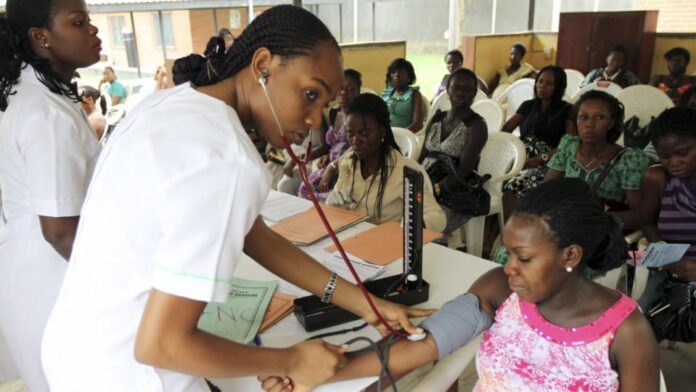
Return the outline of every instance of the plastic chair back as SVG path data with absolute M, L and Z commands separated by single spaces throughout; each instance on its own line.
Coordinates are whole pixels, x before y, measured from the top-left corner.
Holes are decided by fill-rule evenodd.
M 491 179 L 484 184 L 484 188 L 488 191 L 491 196 L 502 197 L 502 188 L 503 182 L 517 175 L 523 168 L 526 156 L 525 148 L 519 138 L 511 134 L 502 132 L 497 132 L 488 134 L 488 139 L 482 151 L 478 167 L 478 171 L 480 175 L 491 174 Z
M 378 95 L 376 91 L 370 88 L 366 87 L 361 87 L 360 89 L 360 93 L 362 94 L 367 93 L 371 94 Z
M 488 132 L 491 133 L 499 132 L 502 128 L 505 116 L 503 109 L 498 102 L 490 99 L 485 99 L 473 103 L 471 107 L 473 111 L 483 117 L 487 125 Z
M 534 87 L 535 83 L 534 79 L 524 78 L 515 82 L 506 89 L 496 100 L 501 104 L 507 101 L 506 120 L 511 118 L 516 112 L 519 106 L 525 101 L 532 99 L 534 96 Z
M 588 91 L 593 90 L 598 90 L 603 91 L 611 95 L 616 97 L 623 89 L 622 87 L 615 83 L 607 81 L 595 81 L 586 85 L 581 88 L 573 95 L 567 94 L 572 98 L 572 102 L 577 101 L 580 96 Z
M 565 69 L 567 80 L 567 84 L 566 93 L 569 97 L 573 97 L 581 89 L 581 85 L 586 77 L 581 72 L 574 69 Z
M 477 89 L 477 92 L 475 96 L 473 101 L 474 103 L 483 100 L 488 99 L 487 95 L 480 89 Z
M 415 134 L 411 131 L 407 129 L 403 128 L 396 127 L 392 127 L 393 134 L 396 142 L 403 154 L 410 159 L 417 160 L 420 153 L 420 147 Z
M 629 119 L 633 116 L 639 117 L 639 126 L 646 126 L 650 121 L 652 116 L 656 116 L 666 109 L 674 107 L 672 100 L 667 95 L 657 88 L 647 85 L 634 85 L 620 91 L 616 97 L 620 101 L 624 104 L 625 110 L 625 120 Z

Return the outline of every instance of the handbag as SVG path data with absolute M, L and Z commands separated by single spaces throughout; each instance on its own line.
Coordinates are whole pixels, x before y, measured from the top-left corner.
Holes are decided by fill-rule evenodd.
M 664 339 L 673 341 L 690 343 L 696 341 L 696 285 L 690 283 L 673 280 L 669 280 L 661 296 L 651 307 L 647 315 L 649 321 L 658 342 Z
M 607 166 L 603 170 L 592 185 L 590 189 L 590 195 L 593 195 L 597 197 L 607 209 L 607 211 L 626 211 L 630 209 L 626 203 L 619 201 L 603 198 L 597 195 L 597 191 L 608 174 L 620 159 L 620 158 L 628 149 L 624 147 L 616 153 L 614 155 Z
M 460 179 L 457 174 L 458 159 L 452 157 L 446 154 L 439 152 L 429 152 L 427 156 L 435 160 L 426 170 L 432 183 L 440 182 L 451 174 L 455 176 L 459 182 L 456 186 L 441 190 L 439 194 L 435 196 L 438 203 L 463 215 L 470 216 L 474 216 L 487 215 L 490 209 L 490 194 L 483 188 L 483 184 L 491 178 L 491 174 L 479 175 L 476 171 L 472 171 L 465 179 Z
M 645 127 L 640 127 L 639 122 L 639 118 L 636 116 L 632 116 L 624 125 L 624 145 L 627 147 L 631 147 L 640 149 L 644 149 L 650 141 L 650 125 L 655 118 L 653 115 L 650 121 Z

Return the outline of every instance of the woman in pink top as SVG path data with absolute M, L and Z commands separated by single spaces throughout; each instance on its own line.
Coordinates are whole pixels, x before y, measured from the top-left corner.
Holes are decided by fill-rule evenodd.
M 618 224 L 589 193 L 589 186 L 581 179 L 563 178 L 544 183 L 531 191 L 520 201 L 504 229 L 504 242 L 510 253 L 510 259 L 504 268 L 493 269 L 477 280 L 468 292 L 450 301 L 420 325 L 429 332 L 425 339 L 417 342 L 402 340 L 390 347 L 389 369 L 392 373 L 401 374 L 447 355 L 485 330 L 477 355 L 478 382 L 474 391 L 659 391 L 659 362 L 655 340 L 648 324 L 634 301 L 620 293 L 602 286 L 584 277 L 579 271 L 585 266 L 604 271 L 620 266 L 626 259 L 627 247 Z M 379 374 L 381 364 L 373 352 L 350 358 L 348 365 L 337 373 L 335 380 Z M 271 391 L 302 390 L 292 380 L 277 378 L 263 379 L 264 388 Z

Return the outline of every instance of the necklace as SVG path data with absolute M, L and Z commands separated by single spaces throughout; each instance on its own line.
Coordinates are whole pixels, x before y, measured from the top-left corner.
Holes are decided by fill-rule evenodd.
M 585 169 L 589 170 L 596 161 L 606 153 L 610 146 L 610 144 L 607 144 L 602 151 L 596 154 L 594 158 L 591 159 L 589 163 L 585 164 L 580 163 Z M 580 148 L 579 148 L 577 152 L 579 158 L 584 158 Z M 579 159 L 577 160 L 580 161 Z

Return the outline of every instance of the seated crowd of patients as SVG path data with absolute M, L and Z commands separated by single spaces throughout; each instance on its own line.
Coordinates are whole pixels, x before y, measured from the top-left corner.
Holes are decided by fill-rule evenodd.
M 372 224 L 403 220 L 403 169 L 407 167 L 424 173 L 423 220 L 426 227 L 450 236 L 472 217 L 441 202 L 442 196 L 465 188 L 476 171 L 489 137 L 486 121 L 471 108 L 479 89 L 496 99 L 514 82 L 526 77 L 534 80 L 533 98 L 522 103 L 501 131 L 518 133 L 526 151 L 524 171 L 504 184 L 505 227 L 487 221 L 484 251 L 500 264 L 436 312 L 408 309 L 374 298 L 393 323 L 415 331 L 407 316 L 429 316 L 420 326 L 429 333 L 423 341 L 398 340 L 391 349 L 388 366 L 393 373 L 402 373 L 446 356 L 483 333 L 477 356 L 478 381 L 475 390 L 636 390 L 657 391 L 659 383 L 658 351 L 651 325 L 642 314 L 658 300 L 669 282 L 696 282 L 696 79 L 685 74 L 691 56 L 685 48 L 674 48 L 666 53 L 669 75 L 656 75 L 650 82 L 679 105 L 658 115 L 650 124 L 650 144 L 647 151 L 618 144 L 626 120 L 622 102 L 606 92 L 591 89 L 578 97 L 572 105 L 564 100 L 568 82 L 563 68 L 551 64 L 538 70 L 523 61 L 527 50 L 521 43 L 511 46 L 507 63 L 499 68 L 488 86 L 472 71 L 462 67 L 464 58 L 460 50 L 449 51 L 444 58 L 447 70 L 436 92 L 447 93 L 452 108 L 427 115 L 429 103 L 419 89 L 413 64 L 404 58 L 394 59 L 387 69 L 384 89 L 379 94 L 361 93 L 362 75 L 357 69 L 340 70 L 340 49 L 326 27 L 311 12 L 280 5 L 260 15 L 238 38 L 227 28 L 210 40 L 204 56 L 193 55 L 177 60 L 171 76 L 178 86 L 140 104 L 151 110 L 132 121 L 139 132 L 132 132 L 111 145 L 112 156 L 102 158 L 105 172 L 126 183 L 123 167 L 134 167 L 130 157 L 152 138 L 162 141 L 168 132 L 158 120 L 168 114 L 193 124 L 194 119 L 158 103 L 159 97 L 173 105 L 206 105 L 228 120 L 223 129 L 206 118 L 200 132 L 206 135 L 205 160 L 218 153 L 220 133 L 244 147 L 223 152 L 243 155 L 242 163 L 263 179 L 251 186 L 255 195 L 264 197 L 270 187 L 308 199 L 314 194 L 321 203 L 364 213 Z M 216 275 L 209 283 L 187 281 L 201 271 L 179 259 L 186 252 L 170 253 L 155 275 L 157 291 L 148 280 L 155 265 L 120 265 L 116 252 L 135 257 L 135 246 L 108 250 L 90 244 L 100 242 L 113 247 L 117 240 L 89 230 L 118 209 L 100 210 L 98 201 L 86 199 L 84 208 L 66 213 L 74 235 L 81 210 L 86 233 L 76 247 L 50 244 L 59 254 L 54 259 L 71 259 L 66 280 L 44 340 L 44 364 L 49 383 L 60 391 L 89 384 L 100 375 L 132 375 L 131 371 L 165 368 L 178 369 L 161 373 L 167 383 L 207 388 L 205 381 L 184 374 L 212 374 L 190 359 L 194 352 L 210 354 L 220 341 L 192 335 L 203 302 L 226 297 L 226 286 L 218 286 L 233 274 L 216 264 L 207 266 Z M 279 53 L 296 53 L 300 60 L 275 67 L 295 67 L 294 76 L 318 68 L 331 85 L 317 102 L 308 103 L 318 115 L 336 95 L 335 106 L 306 122 L 315 138 L 295 136 L 294 147 L 309 172 L 307 185 L 300 180 L 299 168 L 283 151 L 269 146 L 262 158 L 272 175 L 265 174 L 262 161 L 240 129 L 272 122 L 263 115 L 236 112 L 252 101 L 228 94 L 233 83 L 256 85 L 257 55 L 270 60 L 273 52 L 252 38 L 270 33 L 279 44 Z M 649 242 L 686 243 L 691 246 L 680 261 L 650 272 L 647 287 L 639 302 L 593 281 L 595 277 L 623 265 L 629 255 L 624 233 L 640 229 Z M 308 275 L 330 275 L 307 255 L 280 239 L 255 215 L 244 218 L 245 234 L 233 244 L 224 244 L 223 254 L 244 252 L 287 279 L 319 291 Z M 125 282 L 126 269 L 147 278 L 130 281 L 131 296 L 109 305 L 139 314 L 120 332 L 129 346 L 111 341 L 67 350 L 71 343 L 88 337 L 86 324 L 105 325 L 108 311 L 94 310 L 75 331 L 69 326 L 88 293 L 95 273 L 107 281 L 111 271 Z M 381 364 L 374 352 L 349 357 L 345 366 L 337 366 L 343 351 L 309 342 L 288 349 L 299 364 L 313 353 L 336 364 L 332 370 L 310 376 L 303 365 L 286 374 L 263 373 L 262 388 L 275 392 L 301 390 L 324 382 L 380 374 Z M 131 202 L 143 211 L 137 218 L 154 227 L 160 215 L 147 208 L 157 204 L 158 191 L 168 191 L 166 202 L 155 209 L 177 208 L 173 226 L 196 213 L 173 189 L 180 182 L 192 189 L 200 184 L 173 170 L 163 179 L 148 171 L 139 196 L 111 197 L 116 190 L 97 172 L 90 192 L 115 206 Z M 99 88 L 78 84 L 59 93 L 80 103 L 88 129 L 100 140 L 106 128 L 107 106 L 123 104 L 129 95 L 112 67 L 105 67 Z M 0 59 L 0 66 L 13 72 L 0 78 L 3 84 L 0 107 L 9 113 L 0 127 L 0 135 L 14 138 L 24 110 L 13 102 L 27 104 L 26 92 L 41 85 L 29 72 L 45 66 L 36 54 L 14 53 L 30 65 L 21 73 L 15 60 Z M 604 81 L 627 87 L 641 82 L 626 66 L 627 50 L 617 45 L 607 55 L 605 67 L 592 70 L 582 84 Z M 96 368 L 78 383 L 65 374 L 81 372 L 66 359 L 79 359 L 82 366 L 100 366 L 86 359 L 99 344 L 117 346 L 118 354 L 103 363 L 119 362 L 120 369 Z M 20 363 L 30 385 L 47 386 L 40 364 L 34 363 L 41 345 L 34 340 Z M 420 155 L 409 158 L 397 143 L 395 128 L 423 133 Z M 358 289 L 341 279 L 335 302 L 372 322 L 372 312 L 348 300 Z M 177 163 L 184 141 L 166 140 L 144 159 L 157 160 L 161 152 Z M 136 243 L 159 261 L 157 243 L 144 244 L 126 227 L 115 226 L 122 241 Z M 186 355 L 169 357 L 146 338 L 179 343 Z M 288 268 L 282 255 L 268 251 L 269 246 L 289 255 L 311 273 L 304 276 Z M 260 129 L 257 137 L 279 147 L 281 137 L 273 127 Z M 124 386 L 159 381 L 160 374 L 143 374 L 143 380 L 120 379 Z M 166 89 L 167 71 L 160 66 L 154 76 L 155 90 Z M 295 30 L 297 37 L 288 39 L 274 28 L 280 21 Z M 444 160 L 453 166 L 443 177 L 433 178 L 433 169 Z M 162 243 L 180 250 L 173 233 L 159 233 Z M 0 332 L 16 334 L 17 327 L 5 319 L 0 324 Z M 99 153 L 95 139 L 83 140 L 93 159 Z M 53 218 L 41 217 L 39 226 L 45 239 Z M 263 199 L 247 201 L 250 212 L 259 213 Z M 88 182 L 80 180 L 75 190 L 83 201 Z M 229 175 L 212 190 L 225 195 Z M 83 35 L 96 37 L 96 28 L 87 22 Z M 172 272 L 176 268 L 191 268 L 191 274 L 182 277 Z M 78 63 L 88 66 L 97 61 L 93 53 Z M 13 34 L 2 17 L 0 33 Z M 492 247 L 500 233 L 503 245 L 494 253 Z M 209 358 L 210 367 L 230 358 Z M 16 341 L 12 348 L 19 359 L 22 347 Z M 228 224 L 209 214 L 210 224 Z M 0 179 L 9 171 L 0 160 Z M 39 320 L 45 328 L 49 305 Z M 0 40 L 3 49 L 16 50 L 14 46 Z M 510 341 L 517 341 L 516 350 L 506 349 Z M 10 93 L 16 83 L 22 95 Z M 48 89 L 40 95 L 59 94 Z M 12 10 L 19 1 L 10 0 Z

